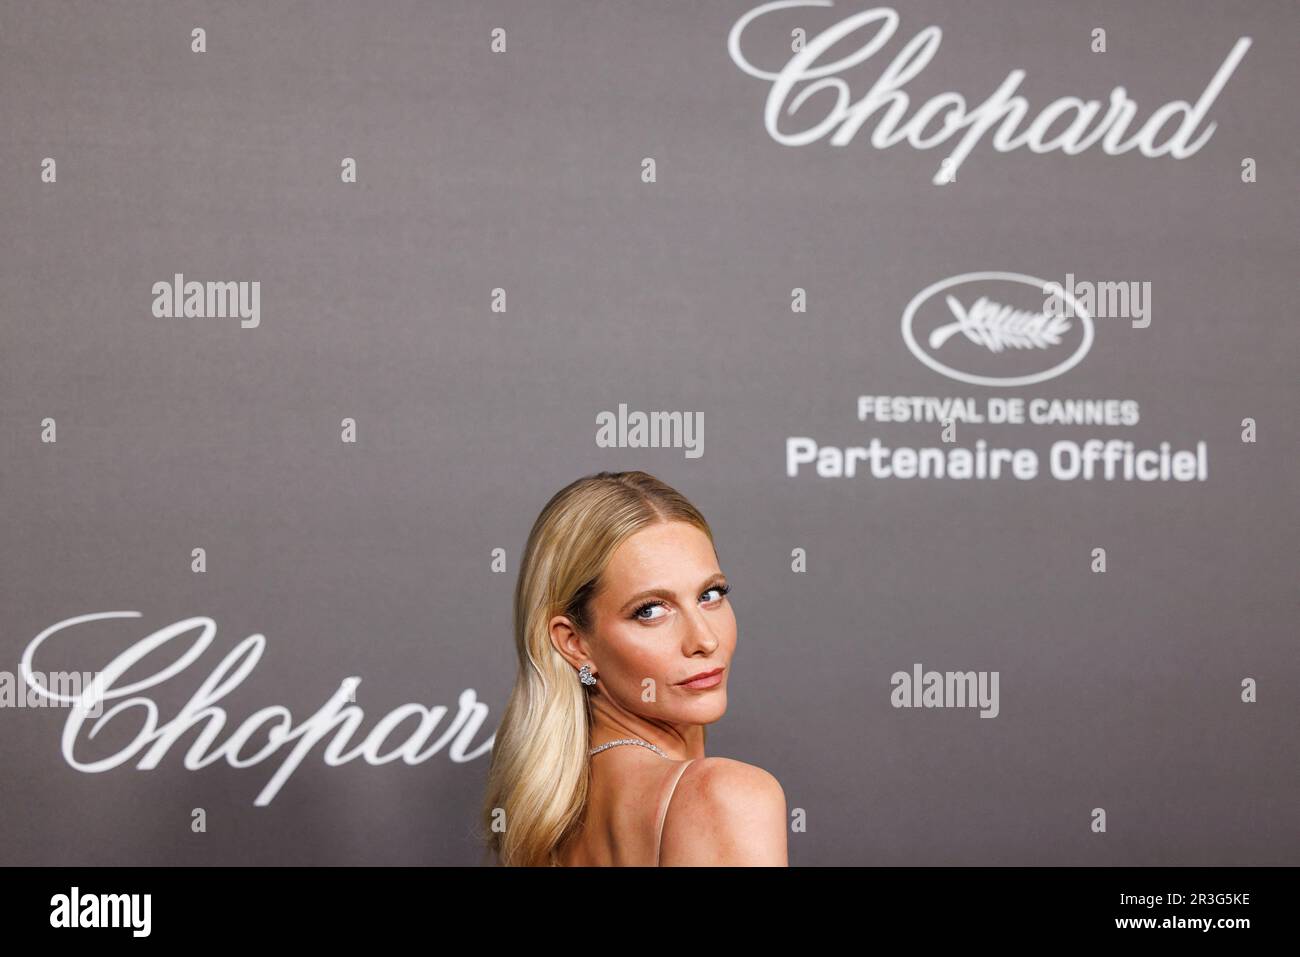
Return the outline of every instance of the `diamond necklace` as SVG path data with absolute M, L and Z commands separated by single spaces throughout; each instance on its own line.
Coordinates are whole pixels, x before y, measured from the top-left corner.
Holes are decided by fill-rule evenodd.
M 661 749 L 652 743 L 643 740 L 638 738 L 624 738 L 605 743 L 589 750 L 589 756 L 593 755 L 605 749 L 615 746 L 627 744 L 636 744 L 649 748 L 664 757 L 669 757 Z

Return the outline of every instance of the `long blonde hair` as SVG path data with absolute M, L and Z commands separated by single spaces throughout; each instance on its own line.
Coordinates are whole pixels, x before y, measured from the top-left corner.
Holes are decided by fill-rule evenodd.
M 555 863 L 555 851 L 580 824 L 588 796 L 591 711 L 589 695 L 572 666 L 551 643 L 547 622 L 556 614 L 568 615 L 579 633 L 587 633 L 592 624 L 590 601 L 614 552 L 625 539 L 647 526 L 676 519 L 696 526 L 713 541 L 711 529 L 699 511 L 677 491 L 643 471 L 602 472 L 579 479 L 558 492 L 545 506 L 531 529 L 522 559 L 514 598 L 514 627 L 519 670 L 494 741 L 481 819 L 483 840 L 502 866 L 542 866 Z

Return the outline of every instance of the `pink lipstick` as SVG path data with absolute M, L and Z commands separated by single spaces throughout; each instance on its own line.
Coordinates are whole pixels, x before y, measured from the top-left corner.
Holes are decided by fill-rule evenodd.
M 700 690 L 715 687 L 721 683 L 724 669 L 720 667 L 706 672 L 702 672 L 683 682 L 679 682 L 677 686 L 696 690 Z

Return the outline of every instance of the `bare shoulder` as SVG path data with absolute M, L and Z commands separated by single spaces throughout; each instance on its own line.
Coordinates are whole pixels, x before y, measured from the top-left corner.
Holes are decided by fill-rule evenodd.
M 694 761 L 681 775 L 665 816 L 661 848 L 661 863 L 666 866 L 787 866 L 786 838 L 787 814 L 785 794 L 777 778 L 763 768 L 725 757 L 708 757 Z

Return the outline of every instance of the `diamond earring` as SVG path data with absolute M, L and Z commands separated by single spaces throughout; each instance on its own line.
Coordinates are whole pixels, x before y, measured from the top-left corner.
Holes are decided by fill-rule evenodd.
M 590 686 L 596 684 L 597 678 L 592 675 L 590 665 L 585 663 L 579 670 L 578 676 L 583 685 Z

